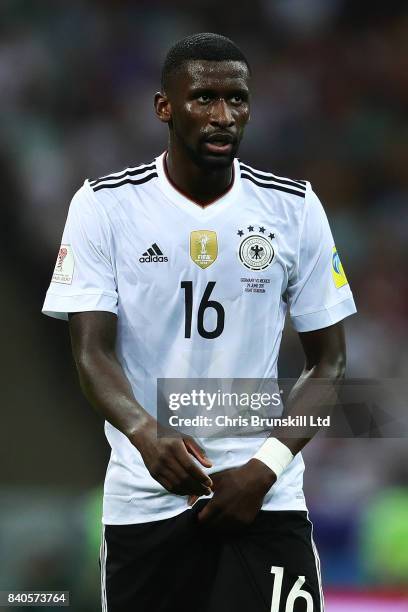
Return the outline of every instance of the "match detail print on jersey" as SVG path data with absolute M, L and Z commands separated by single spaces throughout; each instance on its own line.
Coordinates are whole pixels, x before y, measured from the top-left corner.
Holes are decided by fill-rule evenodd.
M 70 245 L 66 244 L 61 244 L 58 254 L 56 263 L 52 279 L 53 282 L 64 284 L 72 284 L 74 268 L 74 258 L 72 249 Z
M 335 246 L 333 246 L 332 257 L 332 274 L 334 283 L 336 288 L 340 288 L 349 283 L 347 279 L 342 265 L 340 259 L 339 255 Z
M 203 269 L 207 268 L 216 260 L 218 253 L 218 248 L 217 235 L 215 231 L 207 230 L 196 230 L 191 232 L 190 237 L 190 255 L 193 262 Z

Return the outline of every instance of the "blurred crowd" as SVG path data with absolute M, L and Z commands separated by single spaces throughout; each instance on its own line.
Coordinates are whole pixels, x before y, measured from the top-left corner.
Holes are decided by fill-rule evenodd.
M 14 408 L 6 413 L 2 443 L 17 426 L 17 417 L 33 405 L 36 413 L 28 415 L 23 440 L 30 444 L 29 430 L 47 450 L 27 460 L 29 453 L 15 452 L 1 479 L 4 483 L 78 487 L 77 469 L 80 465 L 82 487 L 92 486 L 103 478 L 106 450 L 97 419 L 89 416 L 80 399 L 70 360 L 66 329 L 59 323 L 40 320 L 39 311 L 54 263 L 70 199 L 83 180 L 151 160 L 166 147 L 166 130 L 153 115 L 153 94 L 159 87 L 161 63 L 169 46 L 184 35 L 200 31 L 214 31 L 231 37 L 247 55 L 253 71 L 253 115 L 239 156 L 248 163 L 280 175 L 310 180 L 326 209 L 359 312 L 348 321 L 348 376 L 382 378 L 408 378 L 408 276 L 405 270 L 408 252 L 408 152 L 408 9 L 405 2 L 355 2 L 347 0 L 254 0 L 250 3 L 209 0 L 196 4 L 182 0 L 121 1 L 2 0 L 0 7 L 0 178 L 3 188 L 1 244 L 4 276 L 2 310 L 7 346 L 0 362 L 8 377 L 3 401 Z M 364 570 L 358 560 L 359 527 L 371 500 L 387 488 L 408 486 L 406 440 L 328 440 L 312 443 L 306 453 L 310 466 L 305 487 L 317 521 L 317 533 L 333 584 L 364 581 Z M 283 376 L 297 376 L 302 363 L 297 337 L 289 332 L 285 336 L 279 368 Z M 69 433 L 65 436 L 50 442 L 57 424 Z M 85 466 L 81 461 L 89 449 Z
M 392 2 L 376 9 L 376 2 L 368 5 L 337 0 L 254 0 L 250 13 L 244 4 L 225 2 L 222 7 L 213 1 L 193 6 L 186 2 L 142 2 L 80 2 L 3 0 L 0 9 L 0 166 L 3 185 L 11 183 L 11 193 L 2 204 L 13 225 L 8 230 L 21 241 L 13 247 L 23 259 L 30 248 L 30 262 L 50 271 L 70 199 L 84 179 L 149 160 L 166 147 L 166 131 L 153 115 L 152 96 L 159 87 L 160 66 L 167 48 L 184 34 L 207 29 L 228 34 L 243 48 L 253 68 L 253 114 L 240 156 L 250 163 L 280 174 L 310 179 L 329 214 L 362 317 L 354 321 L 349 363 L 355 376 L 404 376 L 408 370 L 406 345 L 407 276 L 404 270 L 408 211 L 405 205 L 408 183 L 406 161 L 408 86 L 408 12 L 391 8 Z

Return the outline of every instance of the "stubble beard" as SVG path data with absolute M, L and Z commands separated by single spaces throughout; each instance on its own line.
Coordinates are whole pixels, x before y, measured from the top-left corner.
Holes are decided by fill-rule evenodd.
M 182 134 L 175 130 L 173 125 L 172 133 L 174 140 L 178 142 L 182 147 L 189 158 L 195 165 L 204 170 L 211 171 L 222 170 L 231 167 L 238 151 L 240 143 L 240 141 L 234 143 L 231 153 L 229 155 L 221 156 L 206 154 L 201 150 L 204 141 L 200 140 L 196 148 L 190 145 L 183 136 Z

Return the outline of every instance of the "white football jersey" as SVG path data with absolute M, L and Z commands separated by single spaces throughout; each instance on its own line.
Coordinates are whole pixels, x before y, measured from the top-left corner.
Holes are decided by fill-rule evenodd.
M 276 378 L 279 349 L 287 308 L 294 328 L 300 333 L 330 326 L 355 312 L 354 301 L 337 253 L 327 219 L 321 204 L 308 182 L 288 179 L 254 169 L 235 158 L 233 185 L 224 195 L 206 207 L 199 206 L 173 186 L 166 174 L 163 153 L 154 162 L 84 183 L 72 200 L 53 276 L 43 307 L 44 314 L 67 320 L 67 313 L 86 311 L 110 311 L 118 316 L 117 353 L 137 401 L 155 417 L 157 378 Z M 145 522 L 173 516 L 187 509 L 187 498 L 169 493 L 148 473 L 140 454 L 122 433 L 106 421 L 105 432 L 112 450 L 105 480 L 103 522 L 107 524 L 125 524 Z M 263 510 L 306 510 L 302 488 L 304 464 L 299 452 L 265 497 Z M 199 439 L 213 465 L 208 473 L 244 464 L 253 456 L 263 441 L 258 438 Z M 222 306 L 199 308 L 203 297 Z

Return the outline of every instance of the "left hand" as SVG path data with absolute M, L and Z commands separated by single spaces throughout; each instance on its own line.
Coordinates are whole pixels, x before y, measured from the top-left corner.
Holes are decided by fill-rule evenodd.
M 276 474 L 262 462 L 256 459 L 252 459 L 244 465 L 238 468 L 229 469 L 212 474 L 214 495 L 198 515 L 198 519 L 201 524 L 215 529 L 234 530 L 244 527 L 252 523 L 262 506 L 264 497 L 276 480 Z M 196 497 L 190 497 L 190 502 L 196 499 Z

